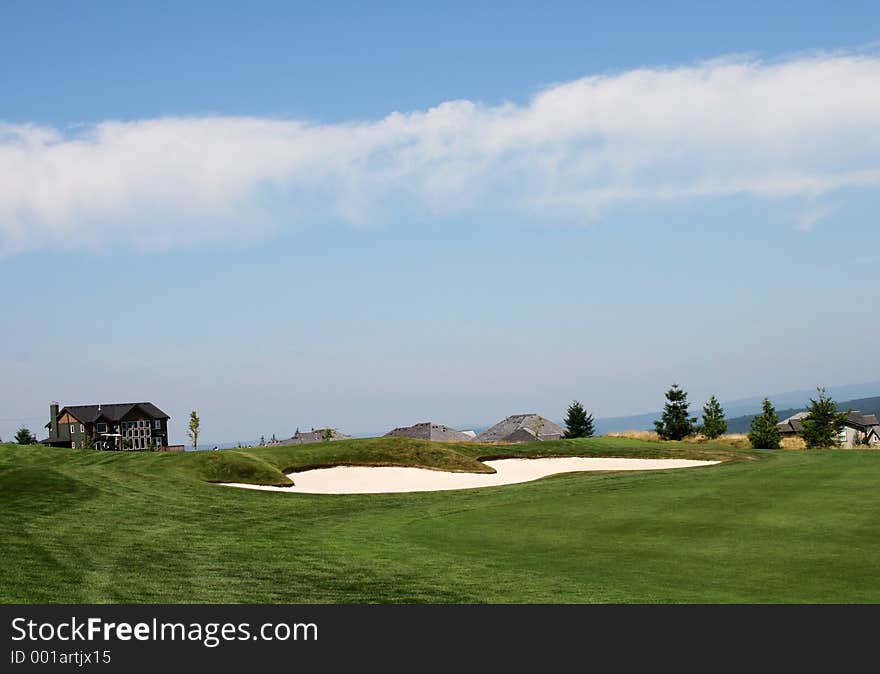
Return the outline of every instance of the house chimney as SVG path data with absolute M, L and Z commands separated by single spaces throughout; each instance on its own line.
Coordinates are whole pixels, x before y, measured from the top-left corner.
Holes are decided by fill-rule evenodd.
M 50 403 L 50 431 L 49 435 L 53 438 L 57 438 L 58 434 L 58 420 L 59 404 L 56 400 Z

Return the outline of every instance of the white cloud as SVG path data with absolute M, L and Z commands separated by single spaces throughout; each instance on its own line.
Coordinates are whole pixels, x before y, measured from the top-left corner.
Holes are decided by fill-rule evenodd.
M 160 118 L 129 122 L 110 121 L 70 131 L 28 125 L 0 124 L 0 253 L 47 247 L 96 247 L 119 244 L 159 247 L 216 239 L 249 237 L 276 228 L 332 218 L 357 224 L 450 211 L 533 211 L 547 217 L 593 215 L 610 205 L 636 200 L 677 199 L 744 194 L 764 198 L 819 195 L 846 187 L 880 185 L 880 57 L 869 55 L 821 55 L 774 63 L 731 59 L 677 68 L 636 70 L 556 85 L 539 93 L 528 104 L 488 106 L 468 101 L 449 101 L 427 111 L 391 114 L 379 121 L 321 125 L 292 120 L 228 117 Z

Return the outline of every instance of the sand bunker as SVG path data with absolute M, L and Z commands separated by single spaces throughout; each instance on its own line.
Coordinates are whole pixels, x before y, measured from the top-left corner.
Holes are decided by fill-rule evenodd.
M 561 473 L 595 471 L 637 471 L 670 469 L 714 465 L 721 462 L 675 459 L 643 459 L 609 458 L 555 457 L 532 459 L 507 459 L 484 461 L 486 465 L 496 470 L 495 474 L 462 473 L 407 467 L 372 467 L 342 466 L 287 473 L 296 483 L 290 487 L 278 487 L 233 483 L 224 483 L 229 486 L 260 490 L 307 494 L 365 494 L 440 491 L 479 488 L 522 483 Z

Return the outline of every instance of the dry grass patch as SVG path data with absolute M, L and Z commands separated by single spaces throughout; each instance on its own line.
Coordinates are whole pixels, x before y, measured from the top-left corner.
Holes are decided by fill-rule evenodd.
M 724 434 L 719 440 L 738 448 L 742 448 L 747 449 L 752 447 L 747 434 Z
M 655 442 L 662 442 L 660 437 L 655 431 L 641 430 L 628 430 L 621 432 L 614 432 L 605 434 L 605 437 L 613 437 L 633 439 Z M 715 439 L 715 441 L 724 443 L 737 448 L 746 449 L 750 449 L 751 445 L 746 434 L 727 434 Z M 712 441 L 701 434 L 696 434 L 683 439 L 681 442 L 692 444 L 700 444 Z
M 661 441 L 660 437 L 655 431 L 641 430 L 627 430 L 627 431 L 608 433 L 604 435 L 607 437 L 613 437 L 633 439 L 657 442 Z

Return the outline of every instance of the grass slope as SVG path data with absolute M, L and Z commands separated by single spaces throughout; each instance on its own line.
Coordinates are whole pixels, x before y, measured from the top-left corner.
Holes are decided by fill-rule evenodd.
M 867 451 L 761 452 L 736 450 L 717 443 L 697 445 L 600 438 L 514 446 L 445 445 L 400 439 L 357 440 L 301 447 L 179 454 L 95 452 L 0 445 L 0 562 L 4 571 L 0 602 L 660 602 L 880 602 L 880 495 L 880 453 Z M 234 490 L 210 482 L 228 480 L 284 484 L 284 469 L 338 463 L 418 465 L 464 470 L 487 455 L 557 455 L 728 458 L 723 466 L 660 472 L 564 475 L 521 485 L 467 491 L 388 495 L 312 496 Z

